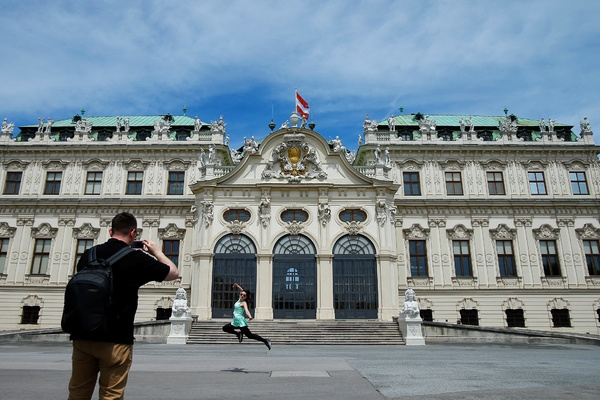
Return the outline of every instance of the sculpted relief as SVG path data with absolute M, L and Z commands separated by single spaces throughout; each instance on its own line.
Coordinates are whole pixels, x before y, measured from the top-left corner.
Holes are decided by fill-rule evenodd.
M 286 179 L 290 182 L 299 182 L 303 179 L 323 179 L 327 177 L 327 173 L 323 171 L 315 148 L 306 142 L 304 134 L 284 134 L 284 141 L 274 147 L 268 160 L 266 169 L 262 172 L 262 179 L 268 179 L 273 178 Z

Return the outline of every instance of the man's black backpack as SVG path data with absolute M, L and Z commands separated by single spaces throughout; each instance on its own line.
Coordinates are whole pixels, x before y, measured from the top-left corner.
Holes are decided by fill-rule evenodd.
M 71 278 L 66 287 L 63 313 L 61 321 L 61 328 L 67 333 L 79 335 L 90 335 L 96 337 L 108 333 L 107 318 L 111 305 L 113 288 L 112 275 L 112 265 L 117 261 L 133 250 L 129 247 L 125 247 L 106 260 L 96 258 L 96 249 L 94 245 L 88 253 L 87 263 Z

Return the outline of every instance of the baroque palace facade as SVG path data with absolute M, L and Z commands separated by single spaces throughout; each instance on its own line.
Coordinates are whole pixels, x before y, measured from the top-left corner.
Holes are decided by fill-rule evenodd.
M 59 327 L 65 287 L 84 249 L 107 240 L 110 221 L 117 212 L 130 211 L 138 218 L 139 236 L 159 242 L 180 268 L 180 281 L 148 284 L 141 289 L 137 322 L 168 318 L 177 287 L 185 287 L 192 312 L 201 320 L 229 318 L 235 297 L 231 284 L 236 281 L 255 294 L 254 311 L 257 319 L 391 319 L 399 314 L 407 287 L 415 289 L 424 320 L 491 326 L 600 334 L 600 174 L 598 152 L 589 123 L 584 118 L 576 134 L 571 126 L 504 115 L 497 117 L 430 115 L 397 115 L 382 123 L 365 119 L 357 151 L 350 152 L 338 138 L 328 141 L 293 114 L 288 124 L 258 140 L 245 138 L 243 148 L 231 149 L 223 120 L 208 123 L 186 116 L 82 117 L 23 126 L 17 136 L 5 119 L 0 140 L 0 293 L 0 330 Z

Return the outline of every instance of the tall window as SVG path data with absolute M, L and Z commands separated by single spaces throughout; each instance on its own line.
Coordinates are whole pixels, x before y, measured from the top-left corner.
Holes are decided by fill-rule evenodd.
M 143 172 L 139 171 L 129 171 L 128 174 L 126 194 L 131 195 L 141 195 L 142 191 L 143 176 Z
M 167 195 L 183 195 L 184 179 L 184 171 L 169 171 L 168 190 Z
M 62 177 L 62 172 L 53 172 L 49 171 L 47 173 L 45 186 L 44 193 L 46 195 L 56 195 L 60 194 L 60 188 Z
M 88 195 L 99 195 L 101 192 L 101 188 L 102 178 L 103 172 L 94 172 L 90 171 L 87 175 L 85 194 Z
M 447 195 L 462 195 L 463 193 L 461 176 L 461 172 L 446 172 L 445 175 Z
M 464 240 L 453 240 L 453 249 L 456 277 L 467 277 L 472 276 L 470 261 L 469 242 Z
M 22 172 L 18 171 L 8 171 L 7 173 L 6 182 L 4 190 L 4 194 L 19 194 L 21 180 L 22 178 Z
M 505 191 L 503 179 L 503 173 L 500 171 L 491 171 L 487 173 L 488 190 L 490 195 L 504 195 Z
M 497 240 L 496 243 L 497 252 L 500 274 L 500 276 L 516 276 L 515 259 L 511 240 Z
M 178 265 L 180 241 L 178 240 L 163 240 L 163 252 L 177 267 Z
M 420 189 L 420 185 L 419 172 L 417 171 L 415 172 L 403 172 L 404 194 L 407 196 L 417 196 L 421 195 Z
M 529 172 L 528 174 L 531 194 L 538 195 L 543 195 L 547 194 L 545 185 L 544 176 L 544 172 Z
M 541 240 L 539 241 L 542 258 L 542 262 L 544 269 L 545 276 L 561 276 L 560 265 L 556 249 L 556 242 L 553 240 Z
M 409 249 L 410 257 L 411 275 L 414 277 L 424 277 L 428 276 L 427 254 L 426 249 L 426 240 L 409 240 Z
M 6 268 L 6 264 L 8 252 L 8 248 L 9 240 L 8 238 L 0 238 L 0 275 L 5 273 Z
M 45 275 L 47 272 L 48 265 L 50 257 L 50 253 L 51 239 L 36 239 L 34 253 L 31 268 L 31 275 Z
M 589 194 L 586 179 L 585 172 L 569 172 L 572 190 L 574 195 L 585 195 Z
M 85 251 L 93 246 L 93 240 L 91 239 L 78 239 L 77 242 L 77 246 L 75 258 L 73 268 L 73 275 L 76 271 L 76 267 L 79 260 Z
M 588 273 L 590 276 L 595 275 L 600 275 L 600 261 L 599 240 L 584 240 L 583 242 L 586 259 L 587 269 L 588 267 Z

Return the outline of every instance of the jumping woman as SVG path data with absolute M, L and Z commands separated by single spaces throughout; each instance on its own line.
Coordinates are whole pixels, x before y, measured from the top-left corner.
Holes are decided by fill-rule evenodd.
M 263 342 L 270 351 L 271 347 L 271 343 L 269 339 L 265 339 L 258 335 L 254 334 L 249 330 L 246 318 L 250 321 L 253 319 L 248 308 L 248 304 L 250 301 L 250 292 L 245 290 L 238 284 L 234 282 L 233 287 L 238 289 L 240 293 L 238 301 L 234 305 L 233 318 L 233 322 L 223 326 L 222 330 L 227 333 L 233 334 L 237 336 L 240 344 L 243 340 L 244 335 L 250 339 L 251 339 Z M 239 333 L 236 329 L 240 329 Z

